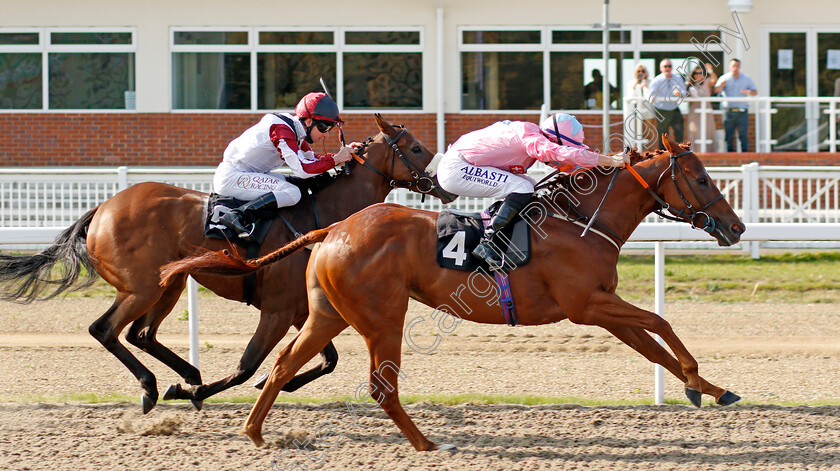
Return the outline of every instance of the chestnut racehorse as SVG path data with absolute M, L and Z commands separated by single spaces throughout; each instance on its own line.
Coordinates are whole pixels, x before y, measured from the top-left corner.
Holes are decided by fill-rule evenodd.
M 246 273 L 275 262 L 309 244 L 316 243 L 307 271 L 310 314 L 298 336 L 279 354 L 269 378 L 245 424 L 244 431 L 258 447 L 263 444 L 262 424 L 282 386 L 333 337 L 350 325 L 364 337 L 371 355 L 371 394 L 417 450 L 436 450 L 437 445 L 425 438 L 400 405 L 397 388 L 404 323 L 409 297 L 452 316 L 455 323 L 462 319 L 491 324 L 504 323 L 499 304 L 491 306 L 468 287 L 470 273 L 440 268 L 436 262 L 436 213 L 389 204 L 377 204 L 325 229 L 313 231 L 268 256 L 249 261 L 221 252 L 211 252 L 164 267 L 162 285 L 188 272 Z M 685 384 L 687 397 L 699 408 L 701 394 L 712 395 L 721 406 L 740 400 L 738 396 L 714 385 L 699 376 L 697 363 L 664 318 L 628 303 L 615 294 L 619 249 L 646 215 L 659 208 L 669 209 L 676 217 L 706 229 L 723 245 L 736 244 L 745 228 L 712 181 L 700 160 L 692 152 L 669 139 L 664 140 L 669 153 L 662 153 L 632 166 L 639 180 L 625 170 L 620 170 L 600 212 L 598 231 L 581 238 L 581 228 L 562 217 L 534 218 L 527 208 L 524 213 L 547 237 L 533 237 L 531 263 L 513 270 L 509 276 L 521 324 L 538 325 L 569 319 L 572 323 L 601 326 L 654 363 L 660 363 Z M 594 170 L 597 187 L 581 204 L 581 211 L 588 212 L 604 197 L 607 177 Z M 536 200 L 531 208 L 543 206 L 542 215 L 556 215 L 558 205 Z M 674 355 L 658 344 L 647 331 L 660 335 Z M 453 294 L 462 301 L 453 304 Z
M 97 273 L 118 290 L 114 303 L 88 330 L 133 373 L 143 388 L 142 402 L 144 414 L 158 401 L 156 378 L 118 339 L 120 332 L 131 323 L 125 339 L 173 369 L 192 387 L 170 386 L 164 399 L 190 399 L 198 409 L 205 398 L 245 381 L 253 375 L 261 363 L 292 325 L 301 328 L 308 313 L 304 276 L 309 252 L 303 252 L 259 273 L 253 304 L 261 311 L 258 327 L 232 375 L 210 384 L 202 384 L 199 370 L 155 340 L 158 327 L 177 302 L 185 286 L 186 275 L 176 277 L 163 289 L 159 284 L 159 269 L 164 265 L 192 254 L 197 247 L 220 249 L 231 245 L 227 241 L 204 238 L 204 220 L 208 194 L 158 183 L 142 183 L 126 189 L 90 211 L 59 236 L 55 245 L 34 256 L 0 255 L 0 299 L 26 302 L 90 285 Z M 376 114 L 376 123 L 381 133 L 364 147 L 364 152 L 327 186 L 317 191 L 312 197 L 305 195 L 299 205 L 281 211 L 296 229 L 305 231 L 338 221 L 369 205 L 383 201 L 395 185 L 428 191 L 447 202 L 454 197 L 436 188 L 436 181 L 428 179 L 424 171 L 434 155 L 417 139 L 401 127 L 394 127 Z M 197 274 L 196 281 L 221 296 L 243 302 L 243 279 Z M 286 387 L 292 390 L 334 369 L 337 353 L 331 343 L 323 346 L 324 363 L 296 379 Z M 262 253 L 267 253 L 295 238 L 285 224 L 273 224 L 262 246 Z M 83 266 L 87 271 L 87 284 L 77 284 Z M 65 270 L 57 277 L 50 275 L 55 265 Z

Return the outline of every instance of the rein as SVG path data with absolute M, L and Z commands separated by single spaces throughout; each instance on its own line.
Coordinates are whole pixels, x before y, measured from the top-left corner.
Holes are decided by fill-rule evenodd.
M 391 188 L 414 188 L 423 195 L 424 199 L 426 194 L 437 188 L 432 179 L 425 170 L 418 167 L 406 157 L 397 144 L 400 139 L 407 133 L 407 129 L 403 126 L 399 126 L 401 130 L 393 140 L 385 133 L 386 141 L 393 151 L 391 162 L 391 167 L 390 176 L 382 172 L 370 164 L 363 156 L 368 148 L 373 142 L 373 138 L 368 138 L 352 157 L 362 165 L 372 170 L 389 181 Z M 411 174 L 414 180 L 410 181 L 394 179 L 395 163 L 398 156 Z
M 714 232 L 716 228 L 715 220 L 704 211 L 723 197 L 723 193 L 717 196 L 698 209 L 694 208 L 685 196 L 678 183 L 676 173 L 677 169 L 697 202 L 701 201 L 681 167 L 677 163 L 677 159 L 692 152 L 688 150 L 675 155 L 671 153 L 669 168 L 664 170 L 657 179 L 656 192 L 652 189 L 640 175 L 630 166 L 625 166 L 661 207 L 654 211 L 659 217 L 679 222 L 688 222 L 694 228 L 701 229 L 710 234 Z M 657 194 L 662 178 L 670 168 L 671 178 L 679 195 L 686 207 L 677 211 Z M 696 223 L 699 216 L 703 216 L 705 220 L 702 226 Z M 663 213 L 666 209 L 670 214 Z
M 677 163 L 677 159 L 692 152 L 688 150 L 677 154 L 671 154 L 669 167 L 662 172 L 658 178 L 655 190 L 645 181 L 631 165 L 624 166 L 660 206 L 653 212 L 663 218 L 679 222 L 687 222 L 694 228 L 701 229 L 710 234 L 716 230 L 716 221 L 705 212 L 711 205 L 724 197 L 721 193 L 698 209 L 693 207 L 678 184 L 677 175 L 677 169 L 697 202 L 701 201 L 681 167 Z M 583 215 L 572 206 L 571 198 L 567 196 L 569 213 L 574 212 L 576 216 L 560 215 L 543 209 L 549 216 L 576 224 L 584 228 L 581 237 L 585 236 L 587 232 L 591 231 L 604 238 L 618 249 L 624 244 L 624 240 L 602 225 L 599 231 L 592 227 L 598 214 L 618 175 L 616 170 L 603 197 L 594 214 L 590 217 Z M 662 178 L 669 169 L 672 181 L 679 195 L 686 207 L 677 211 L 668 203 L 657 194 Z M 563 188 L 564 194 L 569 192 L 557 177 L 573 166 L 566 166 L 556 170 L 544 178 L 535 186 L 535 190 Z M 702 225 L 698 224 L 697 219 L 702 216 L 705 220 Z

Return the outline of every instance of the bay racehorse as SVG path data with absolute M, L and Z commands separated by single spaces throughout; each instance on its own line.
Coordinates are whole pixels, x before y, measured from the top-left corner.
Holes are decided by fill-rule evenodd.
M 261 363 L 292 325 L 301 328 L 308 312 L 304 274 L 309 255 L 308 250 L 260 272 L 252 304 L 260 310 L 259 324 L 232 375 L 209 384 L 202 384 L 200 371 L 156 340 L 158 327 L 177 302 L 185 286 L 186 276 L 177 276 L 164 288 L 159 285 L 159 268 L 168 263 L 189 256 L 198 247 L 217 249 L 233 246 L 228 241 L 204 238 L 204 221 L 208 194 L 159 183 L 142 183 L 130 187 L 91 210 L 58 237 L 55 245 L 38 254 L 30 256 L 0 255 L 0 299 L 25 302 L 52 297 L 67 290 L 79 289 L 93 282 L 97 273 L 118 290 L 113 305 L 89 327 L 90 333 L 134 374 L 143 389 L 142 402 L 144 414 L 158 401 L 156 378 L 119 340 L 119 333 L 131 323 L 125 339 L 171 368 L 193 387 L 170 386 L 164 399 L 190 399 L 198 409 L 205 398 L 245 381 L 253 375 Z M 454 197 L 437 188 L 436 181 L 424 173 L 434 156 L 422 143 L 404 128 L 392 126 L 377 114 L 375 118 L 380 134 L 366 143 L 354 162 L 310 198 L 306 194 L 300 204 L 280 211 L 296 230 L 307 230 L 338 221 L 369 205 L 383 201 L 394 187 L 400 186 L 433 194 L 448 203 Z M 195 275 L 198 282 L 220 296 L 243 302 L 243 280 L 211 275 Z M 287 390 L 293 390 L 333 370 L 338 355 L 331 343 L 323 346 L 324 363 L 288 383 Z M 262 244 L 262 253 L 267 253 L 295 238 L 285 224 L 274 223 Z M 88 276 L 85 283 L 76 283 L 85 269 Z M 52 276 L 55 266 L 62 272 Z
M 245 423 L 244 431 L 256 445 L 263 445 L 262 424 L 282 386 L 327 343 L 349 325 L 364 337 L 371 355 L 370 392 L 417 450 L 432 450 L 438 447 L 422 434 L 400 405 L 397 388 L 404 323 L 409 297 L 435 308 L 447 326 L 465 319 L 481 323 L 504 324 L 499 304 L 490 305 L 476 289 L 475 273 L 443 269 L 436 264 L 436 213 L 389 204 L 377 204 L 325 229 L 317 230 L 262 258 L 247 260 L 222 252 L 211 252 L 164 267 L 162 282 L 165 286 L 185 272 L 244 273 L 265 267 L 307 245 L 318 242 L 310 258 L 307 273 L 310 314 L 299 334 L 280 352 L 268 380 Z M 523 211 L 534 231 L 546 234 L 546 238 L 533 237 L 531 262 L 512 271 L 509 276 L 521 324 L 538 325 L 569 319 L 572 323 L 601 326 L 654 363 L 659 363 L 685 384 L 687 397 L 699 408 L 701 394 L 710 394 L 723 406 L 741 399 L 736 395 L 710 383 L 698 375 L 698 365 L 666 320 L 653 313 L 633 306 L 616 295 L 618 250 L 645 216 L 656 210 L 667 210 L 675 217 L 705 229 L 724 246 L 736 243 L 745 228 L 712 181 L 700 160 L 689 149 L 663 137 L 667 151 L 635 164 L 630 171 L 618 170 L 613 189 L 601 206 L 598 230 L 581 237 L 581 225 L 571 223 L 564 217 L 558 217 L 561 192 L 556 192 L 535 201 Z M 590 214 L 605 194 L 609 177 L 595 171 L 588 172 L 596 184 L 589 196 L 580 201 L 580 212 Z M 647 331 L 660 335 L 674 355 L 656 342 Z M 483 286 L 493 286 L 488 278 Z

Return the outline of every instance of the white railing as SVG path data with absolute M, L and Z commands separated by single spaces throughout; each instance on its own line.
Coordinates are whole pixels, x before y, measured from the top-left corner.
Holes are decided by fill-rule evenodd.
M 713 142 L 703 137 L 707 135 L 707 114 L 720 114 L 724 111 L 712 109 L 711 103 L 728 101 L 745 102 L 752 104 L 750 113 L 754 115 L 755 131 L 755 143 L 751 148 L 758 152 L 767 152 L 786 149 L 773 147 L 779 144 L 777 140 L 772 138 L 772 116 L 778 113 L 780 108 L 802 106 L 804 110 L 804 128 L 794 142 L 801 142 L 801 147 L 810 152 L 818 152 L 821 146 L 827 146 L 828 152 L 837 152 L 840 142 L 838 134 L 838 117 L 840 117 L 840 97 L 741 97 L 733 99 L 724 97 L 707 97 L 682 98 L 680 102 L 691 103 L 700 103 L 700 107 L 696 112 L 700 114 L 700 136 L 689 136 L 689 140 L 697 145 L 696 150 L 706 153 L 708 144 Z M 635 110 L 639 109 L 640 113 L 646 98 L 636 97 L 625 97 L 623 110 L 625 142 L 632 143 L 637 149 L 649 146 L 639 119 L 630 119 Z M 820 124 L 820 114 L 828 115 L 827 123 Z M 822 133 L 828 134 L 824 140 L 819 138 Z

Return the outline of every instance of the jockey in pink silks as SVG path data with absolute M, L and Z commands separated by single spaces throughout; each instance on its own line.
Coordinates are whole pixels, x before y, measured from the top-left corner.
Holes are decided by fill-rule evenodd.
M 535 181 L 524 173 L 538 160 L 554 168 L 570 165 L 588 168 L 597 166 L 622 167 L 630 161 L 626 155 L 606 156 L 591 151 L 583 144 L 584 136 L 583 127 L 575 117 L 564 113 L 558 113 L 549 117 L 540 125 L 531 122 L 511 121 L 502 121 L 462 136 L 448 148 L 437 168 L 437 177 L 441 188 L 448 192 L 462 196 L 489 198 L 504 198 L 503 203 L 487 227 L 480 243 L 471 254 L 487 263 L 491 270 L 501 270 L 502 258 L 494 249 L 493 237 L 503 229 L 529 202 L 534 192 Z

